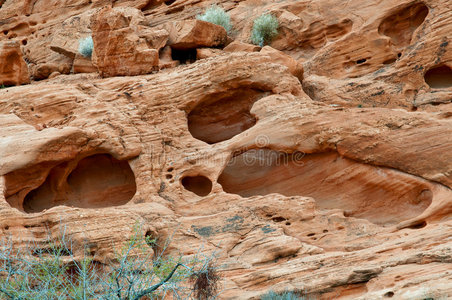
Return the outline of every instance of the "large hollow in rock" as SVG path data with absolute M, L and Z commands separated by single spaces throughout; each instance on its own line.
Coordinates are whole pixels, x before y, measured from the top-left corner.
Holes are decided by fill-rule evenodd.
M 363 218 L 380 225 L 393 224 L 418 216 L 431 204 L 433 196 L 430 185 L 427 181 L 395 170 L 363 164 L 340 156 L 336 153 L 313 154 L 308 155 L 298 152 L 289 154 L 268 149 L 258 149 L 248 151 L 233 157 L 219 177 L 218 181 L 226 192 L 240 195 L 244 197 L 277 193 L 287 196 L 309 196 L 314 198 L 318 207 L 325 209 L 344 209 L 344 215 L 359 218 Z
M 135 177 L 127 161 L 120 161 L 107 154 L 100 154 L 87 157 L 79 161 L 74 169 L 69 174 L 71 163 L 63 163 L 53 168 L 42 185 L 36 189 L 28 193 L 25 198 L 23 204 L 23 210 L 28 213 L 37 212 L 56 206 L 61 205 L 71 206 L 85 208 L 95 208 L 115 206 L 126 204 L 134 195 L 136 191 Z
M 415 30 L 423 23 L 429 12 L 428 7 L 423 3 L 416 3 L 406 7 L 402 8 L 394 12 L 390 15 L 385 18 L 381 23 L 378 29 L 379 33 L 390 37 L 395 46 L 408 46 L 411 42 L 412 36 Z
M 194 193 L 199 196 L 207 196 L 212 190 L 212 184 L 211 180 L 204 176 L 199 175 L 197 176 L 187 176 L 183 178 L 181 182 L 185 189 L 190 191 Z
M 449 66 L 443 65 L 441 66 L 433 67 L 425 73 L 424 78 L 427 84 L 432 88 L 447 88 L 452 87 L 452 70 Z
M 248 88 L 243 88 L 210 95 L 194 108 L 188 115 L 188 124 L 189 130 L 193 137 L 205 142 L 211 144 L 227 140 L 240 133 L 254 126 L 256 122 L 256 118 L 250 112 L 252 105 L 267 93 L 259 90 Z

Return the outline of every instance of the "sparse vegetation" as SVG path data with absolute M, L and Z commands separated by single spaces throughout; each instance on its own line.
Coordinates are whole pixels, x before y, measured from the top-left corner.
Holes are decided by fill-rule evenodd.
M 266 43 L 270 43 L 273 38 L 278 34 L 278 30 L 279 24 L 278 19 L 274 16 L 270 14 L 264 14 L 255 19 L 254 21 L 251 36 L 251 42 L 262 47 Z
M 85 57 L 91 57 L 94 47 L 92 36 L 88 36 L 88 37 L 80 39 L 79 42 L 79 46 L 78 50 L 81 55 Z
M 195 297 L 199 299 L 205 299 L 217 296 L 219 276 L 215 272 L 212 257 L 204 257 L 198 254 L 189 259 L 175 258 L 163 254 L 169 243 L 162 245 L 158 255 L 152 253 L 150 246 L 155 246 L 157 241 L 148 237 L 143 237 L 141 227 L 135 227 L 133 236 L 119 249 L 115 251 L 114 259 L 107 263 L 96 261 L 86 246 L 83 251 L 84 255 L 74 254 L 72 242 L 63 234 L 60 239 L 49 239 L 44 247 L 35 245 L 19 251 L 13 245 L 11 239 L 4 240 L 0 245 L 0 299 L 105 299 L 138 300 L 145 296 L 149 299 L 160 299 L 170 295 L 177 299 Z M 189 283 L 194 283 L 192 288 Z
M 194 295 L 196 299 L 203 300 L 211 299 L 217 295 L 219 291 L 219 283 L 220 277 L 217 271 L 211 262 L 206 268 L 204 268 L 197 272 L 193 273 L 190 277 L 190 281 L 192 282 Z
M 216 5 L 212 5 L 206 10 L 204 14 L 195 16 L 197 19 L 215 24 L 224 27 L 229 34 L 232 28 L 230 17 L 222 8 Z

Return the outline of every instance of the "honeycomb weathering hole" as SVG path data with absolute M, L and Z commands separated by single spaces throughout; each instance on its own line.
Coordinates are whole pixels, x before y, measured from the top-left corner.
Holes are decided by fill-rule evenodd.
M 445 65 L 441 66 L 435 67 L 426 72 L 424 77 L 427 84 L 432 88 L 447 88 L 452 87 L 452 69 L 449 67 Z
M 211 180 L 204 176 L 187 176 L 182 179 L 182 184 L 186 190 L 188 190 L 194 193 L 199 196 L 207 196 L 212 190 L 212 184 Z
M 390 37 L 396 46 L 408 46 L 411 42 L 412 36 L 415 30 L 423 23 L 429 12 L 428 7 L 423 3 L 416 3 L 406 7 L 402 8 L 394 12 L 383 20 L 380 25 L 378 29 L 379 33 Z
M 194 108 L 188 115 L 188 128 L 193 137 L 205 142 L 211 144 L 227 140 L 240 133 L 250 128 L 256 124 L 256 118 L 250 112 L 252 105 L 258 100 L 267 94 L 263 91 L 247 88 L 243 88 L 210 95 Z
M 234 157 L 228 164 L 218 180 L 225 192 L 236 194 L 246 197 L 276 193 L 288 196 L 309 196 L 315 199 L 317 207 L 324 209 L 343 209 L 346 216 L 366 219 L 376 224 L 383 225 L 391 225 L 420 215 L 432 202 L 433 194 L 430 189 L 430 185 L 424 180 L 411 175 L 387 168 L 382 168 L 356 162 L 333 153 L 302 155 L 298 153 L 289 154 L 268 149 L 258 149 L 245 152 Z
M 23 207 L 24 211 L 28 213 L 37 212 L 59 205 L 64 205 L 85 208 L 97 208 L 115 206 L 126 204 L 135 195 L 136 189 L 135 177 L 127 161 L 120 161 L 107 154 L 99 154 L 87 157 L 79 161 L 77 165 L 67 177 L 65 176 L 69 163 L 65 163 L 55 167 L 51 170 L 45 181 L 41 186 L 27 194 L 24 200 Z

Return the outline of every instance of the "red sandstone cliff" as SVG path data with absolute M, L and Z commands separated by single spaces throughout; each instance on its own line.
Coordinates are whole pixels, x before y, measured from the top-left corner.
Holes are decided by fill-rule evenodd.
M 47 229 L 56 234 L 63 225 L 72 239 L 93 244 L 100 262 L 131 235 L 130 228 L 138 221 L 162 240 L 173 235 L 170 249 L 188 255 L 203 245 L 205 253 L 218 252 L 224 290 L 221 299 L 255 299 L 270 289 L 302 291 L 320 299 L 415 299 L 452 297 L 452 49 L 452 3 L 445 0 L 396 0 L 215 1 L 230 13 L 234 30 L 228 35 L 222 27 L 194 20 L 212 1 L 110 0 L 0 0 L 0 82 L 5 88 L 0 89 L 0 235 L 14 237 L 19 248 L 29 241 L 41 241 Z M 265 48 L 248 45 L 253 18 L 268 11 L 279 19 L 279 35 Z M 92 60 L 78 54 L 78 40 L 91 34 L 95 42 Z

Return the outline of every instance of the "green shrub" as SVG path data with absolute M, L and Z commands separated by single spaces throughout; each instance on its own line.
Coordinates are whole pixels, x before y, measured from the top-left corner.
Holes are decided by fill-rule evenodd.
M 212 23 L 218 25 L 222 26 L 229 34 L 232 28 L 230 17 L 222 8 L 216 5 L 212 5 L 207 9 L 203 15 L 197 15 L 196 18 L 200 20 Z
M 251 42 L 262 47 L 266 43 L 270 43 L 273 38 L 278 34 L 278 28 L 279 24 L 277 18 L 270 14 L 264 14 L 254 20 L 251 36 Z
M 88 36 L 88 37 L 80 39 L 79 42 L 79 46 L 78 50 L 81 55 L 85 57 L 91 57 L 92 55 L 93 50 L 94 46 L 92 36 Z
M 145 238 L 140 226 L 135 226 L 133 236 L 115 251 L 113 259 L 107 262 L 97 263 L 87 247 L 82 248 L 82 254 L 74 254 L 72 244 L 64 234 L 58 239 L 50 239 L 43 245 L 30 246 L 20 250 L 14 249 L 11 239 L 0 240 L 0 299 L 99 299 L 138 300 L 145 296 L 149 299 L 161 299 L 169 295 L 177 299 L 189 299 L 193 294 L 206 296 L 210 299 L 217 296 L 219 276 L 215 276 L 212 257 L 204 257 L 198 253 L 189 259 L 175 258 L 163 254 L 168 245 L 168 241 L 158 246 L 160 250 L 158 255 L 149 248 L 157 245 L 156 239 Z M 192 282 L 194 287 L 189 288 Z
M 261 297 L 261 300 L 304 300 L 305 298 L 301 296 L 296 295 L 294 292 L 286 292 L 278 294 L 273 291 L 271 291 Z

